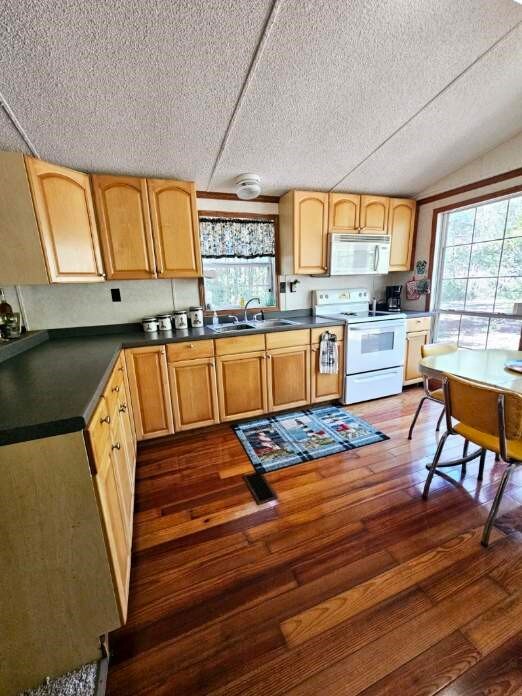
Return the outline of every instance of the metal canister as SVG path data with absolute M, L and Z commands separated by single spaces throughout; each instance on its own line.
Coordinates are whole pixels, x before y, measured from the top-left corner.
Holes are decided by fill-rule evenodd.
M 144 333 L 154 333 L 158 331 L 158 321 L 156 317 L 146 317 L 142 319 L 142 325 Z
M 159 331 L 172 331 L 172 315 L 168 314 L 158 315 L 157 320 L 158 318 Z
M 203 319 L 203 308 L 200 306 L 189 307 L 189 316 L 192 328 L 199 328 L 203 327 L 204 320 Z
M 177 311 L 173 312 L 173 317 L 174 321 L 175 329 L 188 329 L 188 323 L 187 312 L 184 310 Z

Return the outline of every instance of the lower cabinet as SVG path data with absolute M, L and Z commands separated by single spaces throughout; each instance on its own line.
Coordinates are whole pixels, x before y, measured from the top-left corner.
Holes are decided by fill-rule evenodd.
M 422 358 L 421 350 L 423 345 L 430 342 L 431 317 L 421 317 L 408 318 L 406 322 L 406 335 L 405 358 L 404 375 L 403 384 L 408 385 L 418 383 L 422 381 L 422 376 L 419 370 L 419 364 Z
M 104 392 L 94 412 L 86 432 L 86 437 L 90 451 L 90 458 L 94 487 L 98 501 L 121 623 L 126 621 L 130 570 L 130 563 L 132 539 L 136 451 L 136 437 L 133 424 L 129 414 L 129 402 L 126 383 L 125 365 L 122 354 L 118 360 Z
M 272 412 L 294 407 L 300 407 L 310 403 L 310 347 L 308 346 L 289 347 L 274 349 L 267 352 L 267 376 L 268 398 L 268 410 Z
M 337 374 L 325 374 L 320 372 L 320 359 L 319 344 L 313 345 L 311 349 L 311 403 L 317 403 L 334 399 L 341 397 L 343 391 L 344 371 L 344 344 L 342 340 L 338 344 L 339 369 Z
M 215 362 L 213 357 L 209 357 L 170 363 L 168 365 L 173 413 L 176 432 L 211 425 L 219 422 L 219 412 Z
M 267 412 L 267 380 L 266 357 L 265 350 L 253 352 L 218 356 L 216 360 L 220 421 L 228 421 L 257 416 Z
M 165 346 L 161 345 L 141 348 L 126 349 L 125 352 L 137 439 L 142 440 L 172 434 L 174 431 Z

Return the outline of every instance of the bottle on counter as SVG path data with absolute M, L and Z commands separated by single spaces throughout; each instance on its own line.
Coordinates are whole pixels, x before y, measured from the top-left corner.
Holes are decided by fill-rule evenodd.
M 0 287 L 0 336 L 6 339 L 6 328 L 7 318 L 13 316 L 13 311 L 11 305 L 6 301 L 3 289 Z

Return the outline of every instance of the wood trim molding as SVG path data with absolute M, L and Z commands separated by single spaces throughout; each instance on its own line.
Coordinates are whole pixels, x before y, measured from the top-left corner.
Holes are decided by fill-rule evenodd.
M 201 191 L 197 191 L 196 194 L 197 198 L 204 199 L 212 199 L 229 200 L 240 201 L 236 194 L 228 192 L 217 192 Z M 279 202 L 279 196 L 260 195 L 256 198 L 245 202 L 254 202 L 277 203 Z
M 480 188 L 498 183 L 516 177 L 522 176 L 522 167 L 479 180 L 435 194 L 417 200 L 417 207 L 430 203 L 478 188 Z
M 432 219 L 429 258 L 427 277 L 428 277 L 432 286 L 434 256 L 436 239 L 436 234 L 438 222 L 438 216 L 447 211 L 483 202 L 522 191 L 522 183 L 508 188 L 492 192 L 442 206 L 433 210 Z M 426 295 L 425 306 L 425 310 L 429 311 L 430 295 Z M 522 173 L 522 169 L 519 171 Z

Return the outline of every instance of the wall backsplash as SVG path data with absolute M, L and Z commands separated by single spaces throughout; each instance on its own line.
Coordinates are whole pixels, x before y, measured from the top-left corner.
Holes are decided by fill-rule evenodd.
M 369 292 L 370 298 L 374 296 L 378 298 L 383 294 L 386 276 L 360 275 L 325 277 L 303 276 L 282 276 L 281 279 L 287 282 L 298 278 L 299 282 L 294 293 L 290 293 L 288 287 L 286 293 L 281 295 L 281 310 L 288 310 L 305 309 L 312 307 L 312 291 L 318 289 L 366 288 Z

